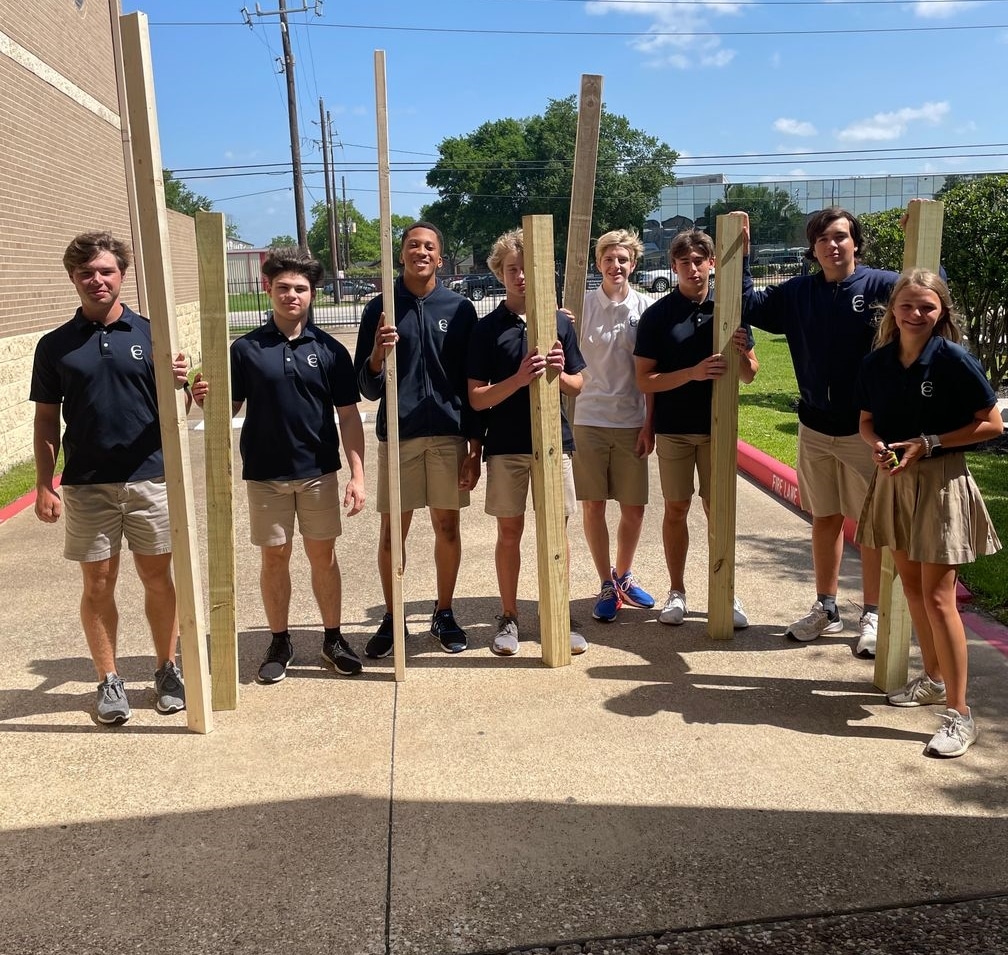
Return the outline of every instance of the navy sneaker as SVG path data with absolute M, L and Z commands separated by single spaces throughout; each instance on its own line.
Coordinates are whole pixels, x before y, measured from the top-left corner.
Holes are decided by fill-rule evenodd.
M 593 618 L 603 622 L 610 622 L 615 619 L 617 613 L 622 606 L 623 601 L 613 580 L 602 581 L 598 599 L 593 610 Z
M 381 659 L 390 655 L 393 651 L 393 617 L 391 613 L 386 612 L 377 631 L 369 640 L 365 647 L 365 656 L 372 659 Z M 404 636 L 409 637 L 408 626 L 404 624 Z
M 439 639 L 442 649 L 448 653 L 458 653 L 464 651 L 467 647 L 467 639 L 466 632 L 457 623 L 450 608 L 438 611 L 436 603 L 430 626 L 430 633 Z
M 612 574 L 615 587 L 623 602 L 631 606 L 643 609 L 652 609 L 655 604 L 655 598 L 641 587 L 633 574 L 632 570 L 629 570 L 621 576 L 617 577 L 613 567 Z

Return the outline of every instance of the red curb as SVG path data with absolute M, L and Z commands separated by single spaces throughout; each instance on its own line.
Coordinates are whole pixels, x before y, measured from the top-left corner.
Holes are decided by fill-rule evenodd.
M 0 524 L 2 524 L 27 508 L 34 506 L 37 495 L 37 491 L 33 490 L 0 509 Z M 60 484 L 60 475 L 53 480 L 53 487 L 58 488 Z

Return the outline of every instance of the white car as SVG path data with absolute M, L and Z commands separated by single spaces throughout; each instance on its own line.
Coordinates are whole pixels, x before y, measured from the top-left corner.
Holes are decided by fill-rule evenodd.
M 670 267 L 641 269 L 634 274 L 633 278 L 637 285 L 652 293 L 664 294 L 677 284 L 677 277 Z M 710 271 L 711 284 L 712 284 L 716 268 L 712 267 Z

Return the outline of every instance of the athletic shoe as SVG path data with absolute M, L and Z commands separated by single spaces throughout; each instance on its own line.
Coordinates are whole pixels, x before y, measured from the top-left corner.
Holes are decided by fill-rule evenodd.
M 749 620 L 741 601 L 737 596 L 733 600 L 733 629 L 746 629 L 749 625 Z
M 588 642 L 578 630 L 575 622 L 571 619 L 570 624 L 570 651 L 572 656 L 577 656 L 582 654 L 588 649 Z
M 876 654 L 878 622 L 878 613 L 866 611 L 861 616 L 858 623 L 859 637 L 855 652 L 858 657 L 874 658 Z
M 943 725 L 926 746 L 925 754 L 942 757 L 957 757 L 963 755 L 970 746 L 977 740 L 978 731 L 972 715 L 964 716 L 954 709 L 948 709 L 943 716 Z
M 112 673 L 107 675 L 105 679 L 98 685 L 96 704 L 97 719 L 103 724 L 112 725 L 122 724 L 128 721 L 131 716 L 131 710 L 126 697 L 124 682 L 117 674 Z
M 154 676 L 157 711 L 163 714 L 170 714 L 178 712 L 185 708 L 185 690 L 180 671 L 174 661 L 169 660 L 161 668 L 157 669 Z
M 634 576 L 631 569 L 618 578 L 613 567 L 612 575 L 617 591 L 623 602 L 631 606 L 643 609 L 652 609 L 656 603 L 654 597 L 642 588 Z
M 372 659 L 380 659 L 389 656 L 393 651 L 393 617 L 391 613 L 386 612 L 376 633 L 369 640 L 365 647 L 365 656 Z M 404 624 L 404 636 L 409 637 L 408 626 Z
M 504 614 L 497 617 L 498 629 L 490 648 L 494 654 L 502 656 L 509 656 L 517 654 L 519 649 L 519 632 L 517 619 L 509 614 Z
M 610 622 L 616 617 L 618 610 L 622 607 L 623 601 L 616 584 L 613 580 L 602 581 L 598 599 L 593 610 L 593 618 L 603 622 Z
M 294 660 L 294 654 L 292 644 L 289 636 L 274 636 L 266 656 L 258 671 L 259 682 L 266 684 L 271 684 L 279 682 L 285 679 L 288 665 Z
M 837 609 L 832 616 L 826 612 L 821 601 L 816 600 L 808 614 L 791 624 L 785 632 L 785 636 L 801 642 L 809 642 L 822 635 L 837 633 L 843 631 L 843 624 Z
M 430 633 L 439 639 L 442 649 L 448 653 L 458 653 L 464 651 L 467 647 L 466 631 L 458 625 L 450 608 L 438 611 L 435 607 L 430 626 Z
M 687 612 L 685 593 L 674 589 L 669 591 L 665 605 L 658 618 L 659 623 L 676 626 L 681 625 Z
M 342 636 L 337 636 L 332 640 L 324 639 L 321 650 L 321 654 L 323 661 L 329 664 L 339 673 L 345 675 L 356 675 L 362 671 L 362 662 L 357 654 Z
M 927 673 L 912 680 L 900 691 L 887 695 L 887 701 L 892 705 L 900 707 L 915 707 L 940 704 L 946 704 L 946 691 L 944 683 L 938 683 L 930 679 Z

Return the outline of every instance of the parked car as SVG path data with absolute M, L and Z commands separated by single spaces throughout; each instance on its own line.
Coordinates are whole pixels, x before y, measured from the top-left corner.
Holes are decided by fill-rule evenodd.
M 464 276 L 464 286 L 462 290 L 462 294 L 474 301 L 478 301 L 489 295 L 499 296 L 505 293 L 504 285 L 491 273 L 481 273 Z
M 643 287 L 646 291 L 658 294 L 664 294 L 677 282 L 677 278 L 670 268 L 659 268 L 640 269 L 634 274 L 633 278 L 637 285 Z
M 779 272 L 785 274 L 796 274 L 801 271 L 804 260 L 805 247 L 792 247 L 790 248 L 777 248 L 757 250 L 752 257 L 751 262 L 752 266 L 766 266 L 768 272 Z
M 374 283 L 365 279 L 348 278 L 340 279 L 340 287 L 341 297 L 346 298 L 351 298 L 359 300 L 376 293 L 377 289 Z M 333 285 L 330 282 L 323 290 L 333 295 Z
M 444 286 L 450 290 L 462 294 L 465 283 L 465 276 L 461 275 L 446 275 L 441 279 Z

